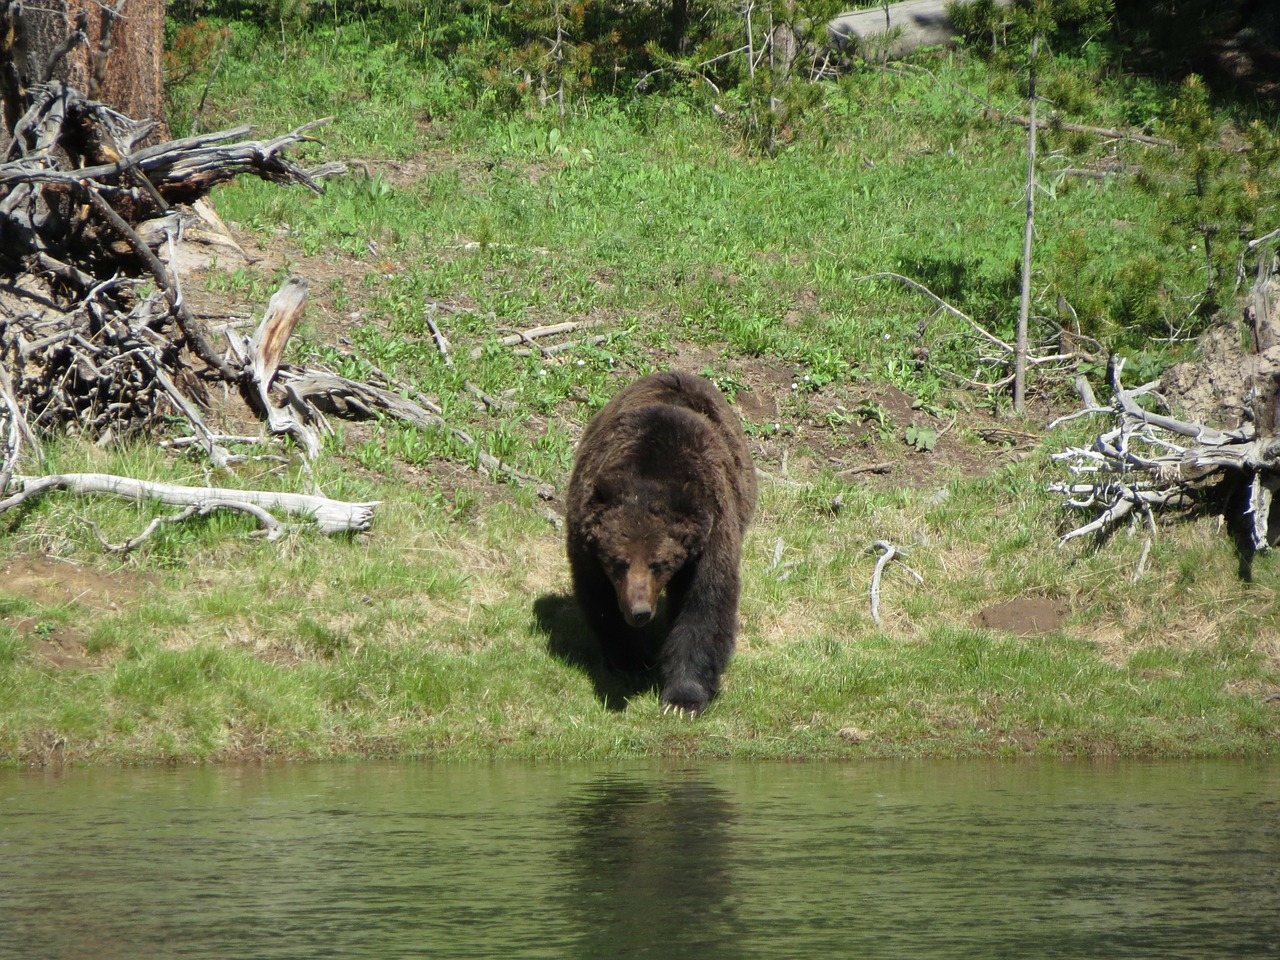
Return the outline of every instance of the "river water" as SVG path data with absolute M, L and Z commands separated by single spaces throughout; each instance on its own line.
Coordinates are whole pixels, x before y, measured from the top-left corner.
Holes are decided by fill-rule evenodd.
M 1280 957 L 1280 763 L 869 763 L 851 764 L 566 765 L 387 763 L 130 770 L 0 771 L 0 958 L 259 958 L 388 957 L 923 958 Z

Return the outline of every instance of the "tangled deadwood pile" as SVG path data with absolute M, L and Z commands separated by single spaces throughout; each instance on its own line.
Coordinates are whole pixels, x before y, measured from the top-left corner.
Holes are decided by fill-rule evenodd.
M 1051 485 L 1050 490 L 1064 496 L 1067 507 L 1094 512 L 1092 520 L 1064 534 L 1061 543 L 1093 533 L 1104 534 L 1127 520 L 1144 520 L 1154 537 L 1156 510 L 1201 504 L 1222 512 L 1235 528 L 1238 541 L 1247 552 L 1266 550 L 1280 542 L 1280 513 L 1272 514 L 1273 498 L 1280 486 L 1280 290 L 1277 257 L 1269 255 L 1262 257 L 1244 316 L 1253 340 L 1249 353 L 1237 352 L 1230 360 L 1238 369 L 1242 395 L 1232 399 L 1241 422 L 1225 430 L 1152 410 L 1151 399 L 1160 399 L 1158 381 L 1127 389 L 1122 384 L 1123 362 L 1113 361 L 1110 380 L 1113 395 L 1110 407 L 1099 406 L 1085 384 L 1081 388 L 1087 409 L 1056 422 L 1088 414 L 1105 414 L 1113 424 L 1087 448 L 1070 448 L 1054 456 L 1067 464 L 1072 480 Z
M 0 165 L 0 514 L 51 490 L 151 499 L 184 509 L 155 521 L 140 535 L 108 549 L 132 550 L 165 522 L 177 522 L 219 508 L 251 514 L 273 539 L 291 527 L 269 511 L 301 516 L 322 532 L 362 531 L 371 525 L 375 503 L 344 503 L 318 495 L 185 487 L 99 474 L 22 475 L 23 464 L 41 465 L 39 435 L 58 429 L 100 441 L 153 432 L 174 419 L 186 422 L 191 435 L 160 441 L 171 448 L 199 445 L 216 468 L 226 470 L 247 457 L 229 449 L 260 438 L 218 435 L 205 421 L 209 382 L 231 385 L 273 433 L 291 436 L 305 465 L 319 454 L 330 417 L 396 419 L 422 429 L 445 430 L 475 449 L 479 469 L 487 475 L 537 486 L 536 480 L 484 452 L 469 434 L 445 422 L 442 409 L 425 396 L 375 370 L 375 382 L 358 382 L 326 370 L 285 363 L 285 348 L 306 304 L 307 282 L 289 278 L 272 298 L 252 338 L 228 327 L 211 334 L 188 307 L 181 288 L 180 253 L 187 237 L 236 246 L 204 198 L 213 187 L 245 174 L 322 193 L 322 179 L 347 172 L 336 162 L 305 170 L 286 155 L 308 141 L 321 120 L 269 141 L 246 140 L 249 126 L 141 147 L 153 124 L 132 120 L 58 81 L 31 86 L 28 107 L 14 126 L 10 148 Z
M 7 158 L 0 165 L 0 268 L 6 281 L 0 292 L 0 359 L 10 371 L 15 395 L 34 427 L 64 427 L 96 436 L 145 430 L 169 406 L 160 400 L 173 393 L 165 381 L 183 382 L 197 396 L 200 388 L 180 359 L 185 347 L 198 358 L 201 367 L 230 382 L 242 374 L 228 365 L 183 301 L 173 253 L 185 230 L 202 228 L 203 221 L 192 205 L 217 185 L 246 173 L 282 183 L 298 183 L 321 193 L 320 178 L 344 171 L 340 164 L 305 171 L 283 156 L 286 149 L 309 140 L 306 126 L 269 142 L 239 140 L 251 130 L 247 127 L 138 148 L 154 125 L 129 119 L 58 81 L 34 88 L 31 104 L 16 124 Z
M 203 199 L 214 186 L 246 174 L 322 192 L 321 179 L 346 171 L 340 163 L 305 170 L 286 156 L 288 150 L 309 141 L 313 123 L 270 141 L 246 140 L 247 127 L 140 147 L 154 125 L 132 120 L 58 81 L 33 86 L 0 168 L 0 514 L 51 489 L 151 498 L 186 507 L 174 520 L 217 508 L 241 510 L 257 517 L 271 537 L 287 528 L 266 509 L 304 515 L 325 532 L 367 529 L 374 504 L 348 504 L 313 495 L 280 495 L 215 488 L 184 488 L 101 475 L 22 476 L 23 464 L 40 464 L 40 434 L 58 429 L 101 440 L 154 430 L 163 418 L 183 418 L 216 466 L 225 468 L 237 460 L 200 413 L 210 381 L 232 384 L 275 432 L 294 434 L 308 458 L 320 449 L 315 429 L 325 385 L 306 391 L 281 388 L 282 353 L 305 304 L 306 281 L 291 279 L 274 299 L 252 340 L 228 331 L 229 345 L 220 351 L 184 301 L 176 251 L 187 234 L 221 226 Z M 370 414 L 377 406 L 378 389 L 348 381 L 338 385 L 351 401 L 342 409 Z M 417 404 L 399 397 L 398 415 L 432 416 Z

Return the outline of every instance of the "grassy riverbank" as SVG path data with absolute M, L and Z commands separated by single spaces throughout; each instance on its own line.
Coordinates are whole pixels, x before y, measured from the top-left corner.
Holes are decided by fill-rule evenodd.
M 1016 312 L 1024 130 L 984 117 L 960 85 L 1017 107 L 1013 94 L 964 57 L 929 60 L 934 77 L 864 70 L 824 89 L 819 117 L 776 158 L 756 157 L 690 95 L 598 102 L 562 125 L 553 115 L 495 112 L 440 64 L 346 33 L 278 49 L 279 39 L 239 37 L 211 91 L 207 129 L 246 114 L 268 134 L 332 113 L 324 157 L 359 162 L 321 198 L 254 181 L 222 190 L 214 198 L 253 259 L 220 263 L 186 287 L 206 317 L 259 313 L 284 275 L 307 276 L 313 296 L 292 356 L 330 363 L 359 378 L 375 367 L 436 399 L 449 423 L 535 480 L 498 484 L 476 472 L 477 450 L 446 431 L 426 433 L 391 424 L 344 424 L 314 470 L 330 497 L 382 501 L 372 535 L 346 539 L 296 532 L 273 544 L 253 537 L 249 518 L 218 516 L 165 527 L 127 558 L 104 552 L 84 518 L 111 542 L 137 534 L 160 509 L 51 497 L 9 519 L 0 552 L 0 763 L 191 761 L 364 755 L 523 758 L 1275 755 L 1280 749 L 1280 659 L 1279 562 L 1261 555 L 1248 573 L 1218 517 L 1206 509 L 1164 521 L 1150 548 L 1142 528 L 1096 544 L 1054 545 L 1076 523 L 1044 488 L 1065 474 L 1050 454 L 1091 437 L 1087 419 L 1047 432 L 1044 424 L 1074 403 L 1067 375 L 1036 378 L 1032 416 L 1010 419 L 1000 400 L 957 388 L 946 372 L 975 374 L 977 349 L 965 325 L 892 281 L 857 279 L 886 270 L 911 275 L 1005 336 Z M 678 365 L 713 376 L 738 405 L 764 478 L 759 522 L 748 537 L 740 645 L 720 697 L 699 721 L 660 717 L 653 681 L 605 674 L 575 619 L 556 519 L 577 432 L 613 391 L 635 374 Z M 1129 356 L 1136 382 L 1189 348 L 1161 341 L 1202 283 L 1203 259 L 1169 223 L 1159 194 L 1129 179 L 1055 175 L 1109 157 L 1154 165 L 1142 148 L 1051 132 L 1037 244 L 1037 312 L 1068 296 L 1086 330 Z M 137 443 L 107 449 L 65 441 L 50 446 L 48 467 L 204 484 L 206 463 Z M 525 358 L 497 342 L 501 333 L 547 323 L 590 320 L 602 342 Z M 312 483 L 294 461 L 257 460 L 215 479 L 221 485 L 306 491 Z M 879 629 L 867 602 L 877 539 L 900 545 L 921 582 L 896 563 L 884 571 Z M 1132 89 L 1118 86 L 1079 119 L 1096 125 L 1135 122 Z M 429 307 L 453 345 L 449 366 L 426 330 Z M 215 411 L 230 432 L 254 431 L 230 399 Z M 1167 114 L 1174 91 L 1147 86 L 1141 108 Z M 178 90 L 176 124 L 196 95 Z

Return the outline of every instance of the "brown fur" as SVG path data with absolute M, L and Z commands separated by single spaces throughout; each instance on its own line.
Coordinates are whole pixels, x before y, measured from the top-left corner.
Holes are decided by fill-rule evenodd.
M 576 599 L 611 664 L 630 669 L 646 667 L 648 652 L 643 629 L 656 614 L 659 596 L 666 591 L 669 629 L 661 648 L 662 703 L 698 714 L 715 695 L 735 643 L 743 537 L 756 509 L 757 489 L 754 468 L 740 421 L 711 382 L 687 373 L 673 372 L 649 375 L 625 387 L 589 423 L 579 444 L 568 492 L 567 545 Z

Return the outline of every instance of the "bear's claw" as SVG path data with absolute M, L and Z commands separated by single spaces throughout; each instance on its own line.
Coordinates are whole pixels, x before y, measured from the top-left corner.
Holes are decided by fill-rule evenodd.
M 709 700 L 705 697 L 689 691 L 674 692 L 670 691 L 664 691 L 661 698 L 662 704 L 662 714 L 674 713 L 692 719 L 697 718 L 706 708 L 709 704 Z
M 661 709 L 661 714 L 664 716 L 670 715 L 685 719 L 693 720 L 697 718 L 701 711 L 696 709 L 682 706 L 670 703 L 663 703 Z

